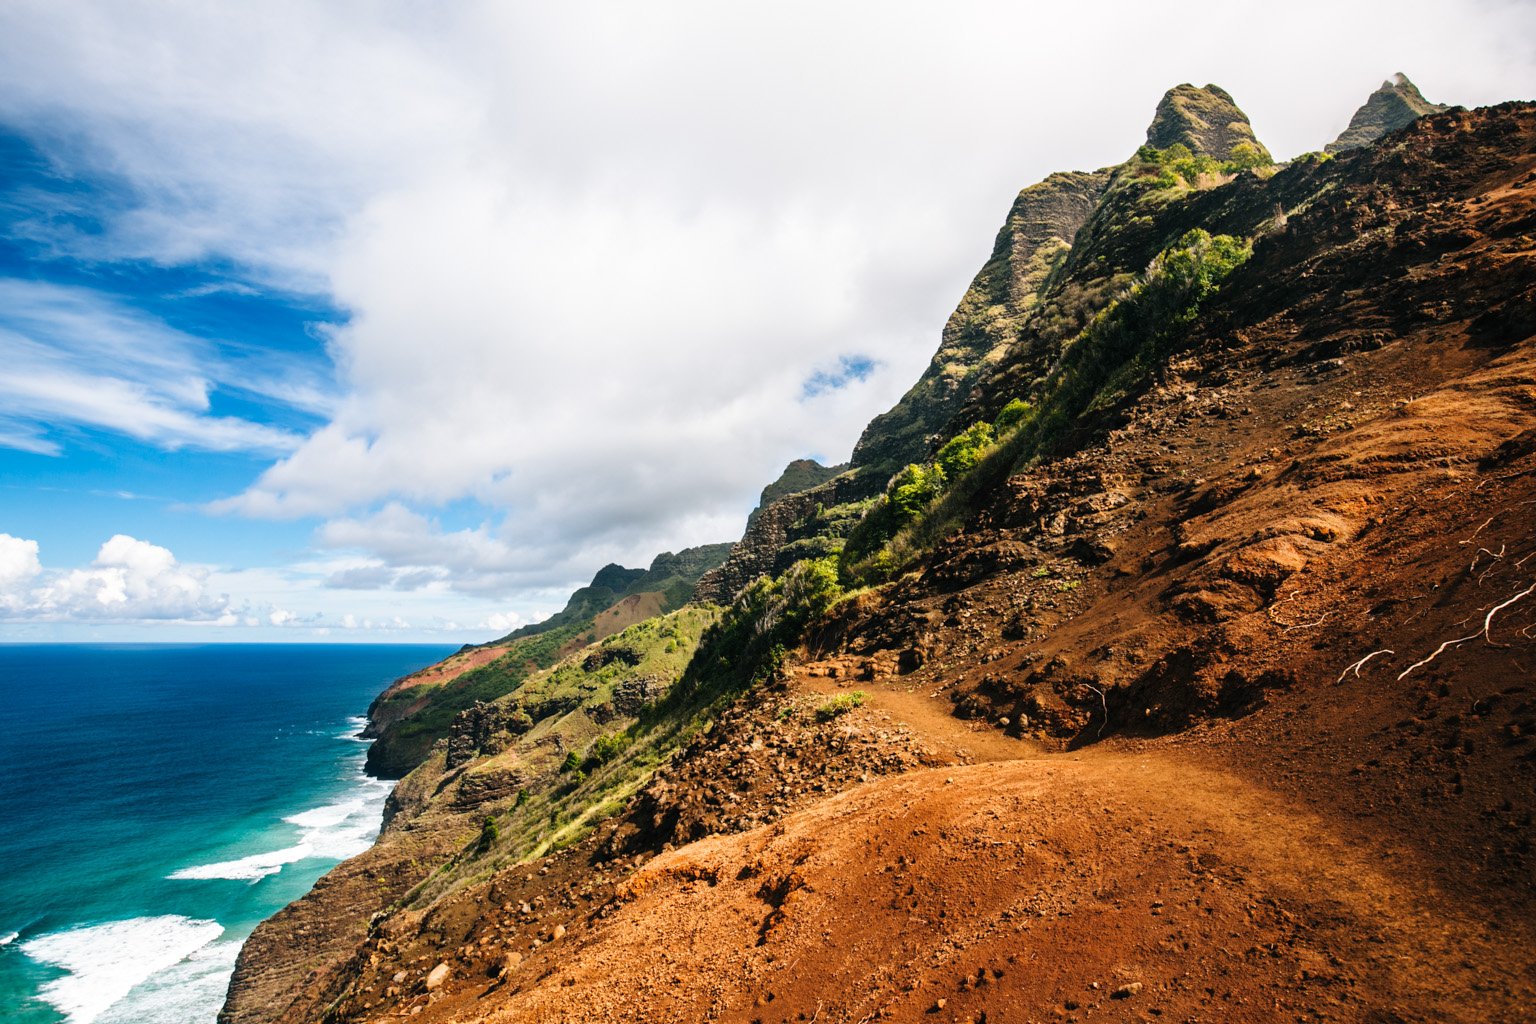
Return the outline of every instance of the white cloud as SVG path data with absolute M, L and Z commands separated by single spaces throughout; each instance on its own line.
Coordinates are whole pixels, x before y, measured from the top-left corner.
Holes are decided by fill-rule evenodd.
M 216 620 L 226 611 L 229 595 L 209 593 L 206 584 L 208 569 L 180 565 L 170 550 L 120 533 L 103 543 L 91 567 L 55 574 L 30 592 L 22 605 L 10 610 L 30 618 L 71 621 Z
M 171 450 L 186 447 L 210 451 L 251 451 L 270 455 L 293 450 L 300 442 L 298 435 L 253 421 L 210 413 L 210 392 L 217 387 L 263 396 L 315 412 L 324 406 L 319 387 L 310 374 L 274 355 L 256 373 L 243 364 L 231 365 L 207 343 L 112 299 L 86 289 L 18 279 L 0 279 L 0 358 L 7 370 L 0 378 L 0 445 L 46 454 L 58 454 L 60 446 L 47 435 L 64 424 L 109 430 Z
M 60 250 L 98 259 L 232 259 L 256 282 L 323 290 L 353 318 L 329 340 L 346 395 L 308 394 L 329 422 L 300 442 L 206 416 L 207 360 L 112 367 L 93 407 L 79 359 L 16 376 L 8 400 L 31 403 L 31 415 L 147 432 L 159 443 L 255 448 L 281 456 L 250 488 L 215 507 L 250 516 L 324 517 L 319 546 L 355 556 L 330 572 L 329 601 L 510 593 L 585 577 L 607 559 L 635 564 L 660 549 L 733 537 L 759 488 L 792 456 L 845 457 L 863 424 L 915 380 L 1016 191 L 1056 169 L 1101 167 L 1133 151 L 1163 89 L 1185 79 L 1229 87 L 1279 155 L 1321 147 L 1383 76 L 1404 69 L 1436 100 L 1476 104 L 1536 92 L 1530 5 L 1399 0 L 1362 3 L 1223 4 L 1182 19 L 1155 5 L 782 3 L 754 8 L 708 2 L 406 5 L 288 0 L 249 6 L 22 0 L 0 8 L 0 117 L 38 138 L 61 163 L 120 177 L 135 203 L 95 235 L 57 235 Z M 806 399 L 804 382 L 855 355 L 879 363 L 867 378 Z M 489 509 L 484 525 L 444 530 L 431 512 L 466 499 Z M 0 415 L 0 441 L 42 452 L 56 442 Z M 162 331 L 111 351 L 186 351 Z M 389 622 L 388 613 L 357 610 L 354 621 Z
M 0 612 L 10 612 L 24 606 L 26 592 L 32 582 L 42 572 L 38 557 L 39 547 L 37 541 L 19 538 L 6 533 L 0 533 Z

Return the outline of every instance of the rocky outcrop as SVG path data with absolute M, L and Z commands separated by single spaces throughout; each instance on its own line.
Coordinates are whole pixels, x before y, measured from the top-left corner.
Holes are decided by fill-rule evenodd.
M 1268 151 L 1257 139 L 1247 116 L 1236 104 L 1232 96 L 1219 86 L 1209 84 L 1202 88 L 1186 83 L 1169 90 L 1159 104 L 1154 119 L 1147 132 L 1147 143 L 1157 149 L 1167 149 L 1180 143 L 1194 152 L 1225 161 L 1232 157 L 1234 148 L 1243 145 L 1250 146 L 1266 161 L 1270 158 Z
M 797 541 L 808 539 L 818 533 L 815 517 L 819 510 L 867 497 L 871 494 L 871 476 L 851 473 L 836 478 L 810 490 L 786 495 L 753 512 L 742 540 L 732 548 L 730 556 L 719 566 L 702 576 L 694 592 L 694 600 L 714 604 L 727 605 L 747 586 L 761 576 L 781 573 L 806 554 L 791 546 Z
M 1014 341 L 1021 318 L 1035 305 L 1039 291 L 1065 254 L 1109 184 L 1109 171 L 1057 173 L 1019 193 L 996 237 L 991 254 L 944 327 L 940 347 L 920 378 L 893 408 L 871 420 L 853 449 L 852 466 L 878 479 L 877 491 L 891 474 L 908 463 L 924 460 L 966 397 L 975 372 Z
M 798 459 L 790 462 L 777 479 L 762 490 L 758 504 L 748 518 L 748 530 L 760 513 L 781 498 L 815 488 L 847 471 L 850 467 L 846 464 L 828 467 L 811 459 Z
M 1450 109 L 1447 105 L 1432 103 L 1424 98 L 1416 86 L 1400 71 L 1390 80 L 1385 81 L 1354 114 L 1347 128 L 1336 140 L 1325 147 L 1328 153 L 1337 153 L 1368 145 L 1385 135 L 1406 126 L 1424 115 Z

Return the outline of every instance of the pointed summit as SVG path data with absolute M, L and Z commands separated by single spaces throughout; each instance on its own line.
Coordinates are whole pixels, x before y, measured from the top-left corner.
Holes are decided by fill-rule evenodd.
M 1268 151 L 1256 138 L 1247 116 L 1237 105 L 1230 94 L 1218 86 L 1209 84 L 1201 88 L 1186 83 L 1169 90 L 1162 99 L 1147 133 L 1147 143 L 1159 150 L 1181 143 L 1193 152 L 1221 160 L 1230 159 L 1234 147 L 1245 143 L 1255 148 L 1266 161 L 1270 158 Z
M 1426 100 L 1415 85 L 1400 71 L 1392 80 L 1385 81 L 1354 114 L 1347 129 L 1333 142 L 1325 147 L 1327 152 L 1335 153 L 1369 145 L 1384 135 L 1401 128 L 1424 115 L 1449 109 L 1448 105 L 1432 103 Z

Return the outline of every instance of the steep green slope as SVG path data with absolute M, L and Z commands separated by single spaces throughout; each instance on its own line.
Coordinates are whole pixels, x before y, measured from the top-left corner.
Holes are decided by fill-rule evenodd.
M 955 495 L 929 468 L 943 445 L 980 423 L 992 424 L 1010 401 L 1029 399 L 1051 407 L 1049 421 L 1057 432 L 1074 412 L 1038 393 L 1065 352 L 1103 314 L 1127 296 L 1158 254 L 1178 248 L 1179 238 L 1213 215 L 1213 205 L 1196 199 L 1242 177 L 1253 181 L 1272 170 L 1270 155 L 1229 93 L 1216 86 L 1179 85 L 1163 95 L 1147 133 L 1148 142 L 1123 164 L 1092 172 L 1059 172 L 1019 192 L 995 238 L 993 249 L 944 327 L 938 350 L 919 379 L 894 407 L 871 420 L 854 448 L 850 472 L 801 491 L 782 494 L 755 512 L 729 559 L 702 579 L 696 597 L 725 604 L 758 577 L 782 575 L 798 560 L 840 555 L 845 570 L 859 566 L 846 581 L 875 579 L 893 567 L 889 551 L 878 567 L 868 562 L 942 490 Z M 1249 218 L 1228 232 L 1246 238 L 1262 226 Z M 895 515 L 890 499 L 899 492 L 907 511 Z M 992 430 L 1021 426 L 1018 416 Z
M 1022 318 L 1033 308 L 1110 181 L 1108 172 L 1061 172 L 1019 193 L 995 239 L 993 250 L 943 329 L 940 346 L 922 376 L 894 407 L 871 421 L 855 446 L 851 465 L 875 482 L 875 489 L 904 464 L 926 456 L 932 449 L 934 437 L 956 413 L 977 373 L 1014 342 Z
M 732 546 L 717 544 L 657 555 L 648 569 L 629 569 L 613 564 L 598 571 L 591 584 L 574 592 L 563 610 L 543 622 L 523 627 L 496 642 L 461 652 L 448 661 L 459 664 L 435 666 L 397 682 L 375 700 L 369 710 L 369 736 L 375 740 L 368 751 L 367 771 L 384 778 L 400 778 L 424 760 L 435 742 L 446 738 L 455 716 L 479 702 L 494 700 L 518 687 L 534 673 L 554 665 L 561 657 L 629 624 L 649 611 L 668 612 L 688 603 L 700 576 L 723 561 Z M 625 600 L 634 601 L 634 615 L 620 615 Z

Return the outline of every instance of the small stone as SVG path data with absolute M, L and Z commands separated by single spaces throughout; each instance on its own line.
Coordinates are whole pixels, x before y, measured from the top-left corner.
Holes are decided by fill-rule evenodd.
M 407 972 L 402 970 L 396 973 L 392 977 L 392 982 L 397 985 L 405 982 L 408 976 Z
M 506 954 L 502 963 L 502 971 L 503 975 L 513 973 L 523 962 L 523 956 L 520 952 L 512 951 Z
M 947 1004 L 947 1000 L 944 998 L 937 999 L 934 1007 L 935 1011 L 942 1011 Z
M 1111 998 L 1118 999 L 1125 999 L 1137 994 L 1142 990 L 1143 986 L 1141 982 L 1132 982 L 1120 986 L 1111 993 Z
M 440 963 L 428 974 L 425 983 L 426 990 L 430 992 L 440 987 L 450 974 L 450 966 L 446 963 Z
M 564 925 L 556 925 L 551 932 L 550 941 L 557 941 L 563 938 L 566 933 L 566 929 Z

